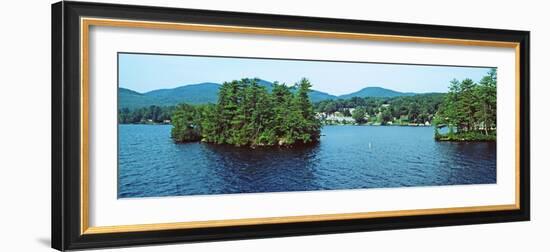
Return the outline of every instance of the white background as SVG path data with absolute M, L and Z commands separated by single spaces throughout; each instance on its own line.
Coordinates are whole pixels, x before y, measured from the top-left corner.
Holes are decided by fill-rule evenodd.
M 465 1 L 445 3 L 438 1 L 322 1 L 246 1 L 242 0 L 224 1 L 171 1 L 167 0 L 133 1 L 126 2 L 195 8 L 361 19 L 530 30 L 532 31 L 531 55 L 532 119 L 532 222 L 432 228 L 285 238 L 126 248 L 130 251 L 286 251 L 304 250 L 327 251 L 341 250 L 350 251 L 485 251 L 547 251 L 549 246 L 547 240 L 550 223 L 550 202 L 547 195 L 550 190 L 547 145 L 550 141 L 547 127 L 549 120 L 546 111 L 550 104 L 548 94 L 547 59 L 550 55 L 550 32 L 547 14 L 548 6 L 543 6 L 545 1 L 482 1 Z M 0 16 L 1 21 L 0 60 L 2 64 L 0 78 L 0 147 L 0 194 L 2 198 L 0 212 L 0 247 L 2 251 L 48 251 L 50 232 L 50 16 L 50 1 L 35 0 L 31 1 L 12 1 L 3 5 Z

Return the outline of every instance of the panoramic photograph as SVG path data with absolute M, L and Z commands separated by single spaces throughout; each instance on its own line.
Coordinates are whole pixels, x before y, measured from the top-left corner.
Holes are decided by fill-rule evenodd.
M 496 124 L 497 68 L 483 66 L 452 66 L 318 60 L 257 58 L 131 53 L 118 53 L 118 199 L 128 198 L 331 190 L 496 184 Z

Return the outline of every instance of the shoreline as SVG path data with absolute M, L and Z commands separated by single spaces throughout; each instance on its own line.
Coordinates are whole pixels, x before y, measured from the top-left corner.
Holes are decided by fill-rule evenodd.
M 455 133 L 447 134 L 440 134 L 436 132 L 434 136 L 435 141 L 442 142 L 496 142 L 496 132 L 491 132 L 491 133 L 487 135 L 481 132 L 477 132 L 472 132 Z
M 323 124 L 323 126 L 362 126 L 383 127 L 385 126 L 390 127 L 433 127 L 433 125 L 425 125 L 421 124 L 417 125 L 396 124 L 392 124 L 388 125 L 389 124 L 384 125 L 366 124 Z
M 454 136 L 449 136 L 445 134 L 438 134 L 434 135 L 434 140 L 438 142 L 496 142 L 496 135 L 488 135 L 478 134 L 467 136 L 469 135 L 457 135 L 456 132 Z M 366 127 L 402 127 L 433 128 L 433 125 L 405 125 L 401 124 L 385 125 L 361 124 L 327 124 L 323 126 L 343 126 Z M 118 123 L 118 125 L 139 125 L 162 126 L 171 126 L 171 123 Z M 274 145 L 267 145 L 265 146 L 257 145 L 256 148 L 269 147 L 282 147 L 274 143 Z M 198 142 L 204 142 L 199 140 Z

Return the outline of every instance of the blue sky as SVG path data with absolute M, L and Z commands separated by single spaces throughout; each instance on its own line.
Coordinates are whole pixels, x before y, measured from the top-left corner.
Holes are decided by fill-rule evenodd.
M 206 82 L 222 83 L 228 81 L 249 77 L 255 77 L 270 81 L 277 81 L 291 85 L 303 77 L 308 78 L 313 85 L 313 89 L 336 95 L 341 95 L 357 91 L 368 86 L 372 87 L 376 86 L 404 92 L 446 92 L 450 80 L 470 78 L 477 82 L 488 72 L 490 68 L 466 67 L 431 66 L 389 64 L 330 62 L 260 59 L 159 55 L 137 54 L 130 54 L 120 53 L 119 58 L 119 86 L 141 92 L 145 92 L 157 89 L 173 88 L 184 85 Z

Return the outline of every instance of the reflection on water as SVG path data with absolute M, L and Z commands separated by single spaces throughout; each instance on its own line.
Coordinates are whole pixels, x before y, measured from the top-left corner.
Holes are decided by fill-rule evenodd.
M 434 142 L 433 137 L 433 129 L 428 127 L 377 127 L 355 126 L 327 126 L 323 128 L 321 142 L 313 146 L 289 148 L 259 148 L 255 149 L 199 143 L 174 144 L 169 137 L 171 125 L 119 125 L 119 197 L 140 197 L 240 193 L 372 188 L 496 183 L 496 143 L 466 143 Z

